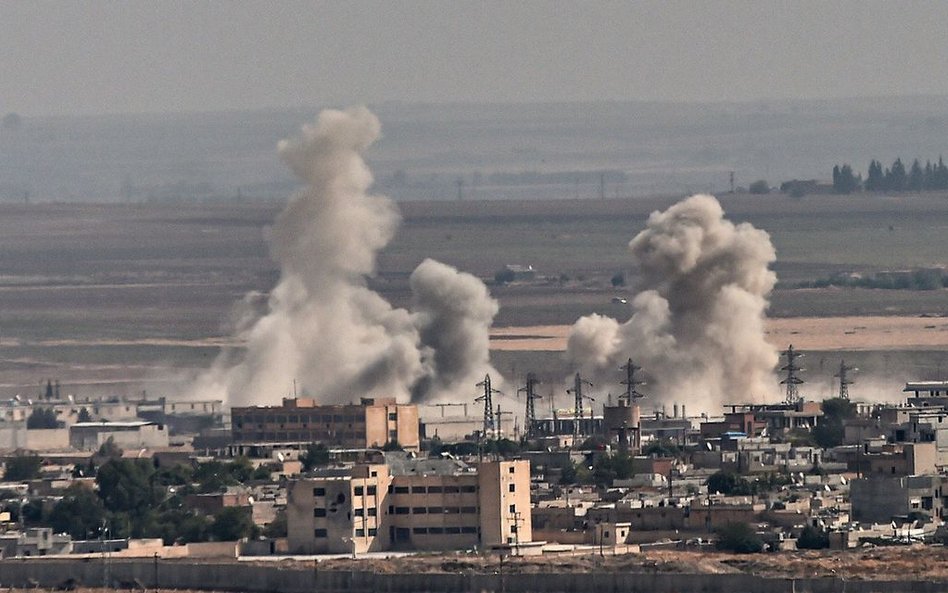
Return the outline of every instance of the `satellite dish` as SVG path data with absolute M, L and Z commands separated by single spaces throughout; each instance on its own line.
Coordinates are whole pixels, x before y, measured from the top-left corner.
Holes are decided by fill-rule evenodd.
M 842 485 L 846 485 L 847 483 L 847 481 L 845 477 L 841 476 L 840 478 L 840 482 Z
M 278 452 L 277 454 L 277 458 L 281 463 L 285 461 L 285 457 L 282 452 Z
M 828 484 L 824 484 L 824 489 L 826 492 L 830 492 L 831 490 L 830 486 Z
M 253 496 L 249 496 L 248 498 L 248 502 L 251 504 L 254 504 L 254 498 Z

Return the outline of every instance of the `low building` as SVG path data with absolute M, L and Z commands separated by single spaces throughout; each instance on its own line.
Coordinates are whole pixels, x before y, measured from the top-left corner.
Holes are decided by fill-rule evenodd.
M 69 443 L 72 448 L 80 450 L 95 451 L 110 440 L 121 449 L 160 447 L 168 447 L 169 443 L 167 430 L 164 426 L 156 423 L 144 421 L 128 421 L 126 422 L 80 422 L 69 427 Z
M 332 448 L 360 449 L 382 447 L 388 443 L 396 442 L 406 450 L 419 450 L 419 422 L 417 405 L 409 404 L 398 404 L 394 398 L 363 398 L 359 404 L 322 405 L 311 399 L 298 399 L 286 398 L 281 406 L 234 407 L 231 412 L 233 445 L 237 453 L 264 456 L 274 448 L 302 448 L 311 443 L 322 443 Z
M 914 513 L 920 513 L 939 520 L 943 517 L 943 507 L 941 494 L 943 489 L 943 477 L 930 475 L 921 476 L 900 476 L 892 477 L 874 476 L 867 478 L 853 480 L 850 487 L 850 497 L 853 520 L 861 522 L 888 522 L 897 517 L 905 518 Z
M 358 465 L 348 469 L 325 470 L 312 477 L 291 480 L 288 487 L 287 508 L 289 551 L 294 554 L 357 553 L 395 550 L 443 550 L 520 545 L 532 540 L 530 501 L 530 469 L 528 461 L 493 461 L 470 466 L 454 459 L 418 459 L 388 454 L 385 463 Z

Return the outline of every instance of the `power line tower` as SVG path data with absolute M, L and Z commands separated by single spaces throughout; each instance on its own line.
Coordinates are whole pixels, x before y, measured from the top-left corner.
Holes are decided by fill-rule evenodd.
M 800 400 L 798 386 L 805 382 L 797 376 L 797 372 L 805 369 L 796 365 L 795 360 L 804 355 L 794 350 L 792 343 L 787 349 L 781 353 L 786 359 L 786 364 L 780 370 L 786 372 L 786 377 L 779 383 L 786 386 L 786 404 L 797 404 Z
M 501 392 L 491 387 L 491 380 L 488 373 L 484 380 L 476 384 L 477 387 L 484 387 L 484 394 L 474 399 L 475 402 L 484 402 L 483 431 L 483 438 L 487 438 L 488 434 L 494 434 L 497 428 L 495 411 L 492 402 L 492 398 L 493 394 L 500 394 Z
M 584 400 L 587 399 L 591 401 L 595 401 L 595 399 L 589 396 L 583 394 L 583 384 L 592 387 L 594 385 L 590 382 L 582 379 L 579 373 L 576 373 L 574 380 L 574 385 L 573 389 L 568 389 L 567 393 L 574 395 L 574 413 L 573 432 L 574 436 L 579 436 L 581 433 L 580 425 L 584 417 Z
M 635 401 L 647 397 L 644 393 L 637 391 L 636 386 L 645 384 L 645 382 L 635 378 L 636 371 L 642 370 L 642 367 L 635 365 L 630 357 L 626 364 L 620 368 L 626 371 L 626 379 L 619 383 L 626 386 L 626 391 L 619 399 L 621 405 L 629 406 Z
M 854 367 L 846 365 L 844 360 L 841 360 L 839 371 L 833 376 L 839 379 L 839 398 L 849 400 L 849 391 L 848 386 L 854 383 L 854 381 L 848 377 L 848 371 L 857 371 L 858 369 Z
M 540 383 L 534 373 L 528 373 L 526 377 L 526 385 L 522 388 L 518 389 L 518 393 L 524 393 L 526 398 L 525 421 L 526 434 L 530 437 L 534 436 L 536 419 L 535 401 L 542 398 L 535 391 L 535 386 Z

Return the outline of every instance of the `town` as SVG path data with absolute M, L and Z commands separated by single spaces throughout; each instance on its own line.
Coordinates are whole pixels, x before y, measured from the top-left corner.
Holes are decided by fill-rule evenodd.
M 785 402 L 766 404 L 727 403 L 719 415 L 690 415 L 685 403 L 651 403 L 632 359 L 615 378 L 622 394 L 598 405 L 582 391 L 587 382 L 577 374 L 571 390 L 576 406 L 543 414 L 532 373 L 521 390 L 524 410 L 515 415 L 494 406 L 489 376 L 468 401 L 422 404 L 399 403 L 393 398 L 363 398 L 345 405 L 328 405 L 306 398 L 284 398 L 282 405 L 225 408 L 220 401 L 173 401 L 149 396 L 76 400 L 52 380 L 33 398 L 16 397 L 0 403 L 0 441 L 4 450 L 0 547 L 3 557 L 110 554 L 115 557 L 203 558 L 471 551 L 519 556 L 567 554 L 614 555 L 650 549 L 756 552 L 946 542 L 944 469 L 948 462 L 948 381 L 909 382 L 890 404 L 860 401 L 849 367 L 840 361 L 835 398 L 808 401 L 799 354 L 791 347 L 783 352 L 780 380 L 786 391 Z

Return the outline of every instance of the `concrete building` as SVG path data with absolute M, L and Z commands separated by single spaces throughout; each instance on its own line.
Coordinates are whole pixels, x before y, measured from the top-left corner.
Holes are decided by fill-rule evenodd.
M 359 404 L 321 405 L 314 400 L 288 398 L 279 406 L 234 407 L 231 412 L 233 443 L 239 454 L 252 453 L 262 456 L 266 451 L 281 447 L 301 448 L 310 443 L 322 443 L 328 446 L 348 449 L 379 448 L 390 442 L 397 442 L 406 450 L 419 450 L 419 420 L 417 407 L 412 404 L 398 404 L 394 398 L 363 398 Z
M 290 554 L 357 553 L 393 550 L 440 550 L 517 546 L 532 541 L 530 502 L 530 469 L 528 461 L 493 461 L 470 466 L 454 459 L 414 459 L 401 455 L 388 454 L 385 463 L 357 465 L 351 468 L 320 471 L 315 476 L 290 481 L 287 497 L 288 538 Z
M 867 478 L 852 480 L 850 494 L 852 516 L 855 521 L 866 522 L 888 522 L 897 517 L 906 518 L 910 513 L 920 512 L 939 520 L 943 517 L 943 502 L 942 495 L 944 488 L 943 477 L 924 474 L 923 476 L 902 476 L 890 477 L 874 476 Z
M 167 430 L 163 425 L 144 421 L 128 421 L 126 422 L 88 422 L 76 423 L 69 427 L 69 443 L 72 448 L 80 450 L 95 451 L 111 439 L 115 445 L 122 449 L 160 447 L 168 447 L 169 443 Z

